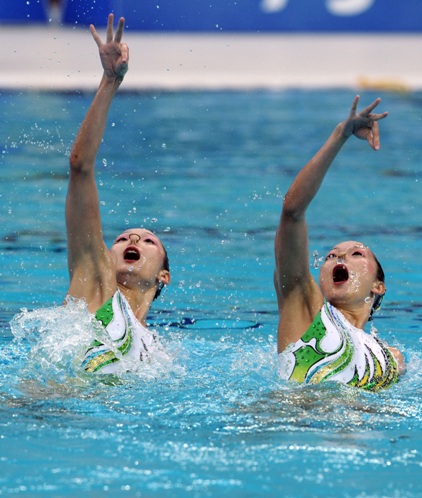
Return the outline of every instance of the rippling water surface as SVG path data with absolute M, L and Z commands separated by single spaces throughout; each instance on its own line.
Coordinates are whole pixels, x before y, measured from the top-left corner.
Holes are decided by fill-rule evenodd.
M 351 91 L 288 91 L 284 92 L 121 94 L 115 100 L 98 162 L 98 179 L 107 243 L 125 227 L 144 225 L 158 232 L 169 252 L 173 283 L 151 310 L 150 321 L 162 338 L 166 351 L 138 372 L 101 382 L 82 373 L 78 361 L 91 337 L 87 310 L 76 302 L 65 311 L 59 307 L 66 292 L 67 278 L 64 207 L 69 149 L 92 95 L 1 93 L 1 262 L 2 311 L 0 315 L 0 494 L 34 496 L 148 496 L 419 497 L 422 443 L 420 324 L 421 320 L 421 202 L 420 187 L 422 95 L 383 94 L 382 108 L 391 113 L 381 126 L 382 148 L 377 154 L 356 140 L 350 142 L 336 161 L 309 215 L 310 247 L 316 259 L 339 240 L 358 239 L 370 245 L 382 262 L 388 279 L 384 308 L 374 321 L 381 337 L 405 352 L 409 367 L 403 381 L 383 393 L 371 394 L 333 384 L 309 387 L 280 382 L 276 370 L 276 301 L 272 286 L 273 238 L 283 196 L 297 171 L 321 145 L 335 124 L 346 116 L 354 95 Z M 361 101 L 368 102 L 378 95 L 365 93 Z

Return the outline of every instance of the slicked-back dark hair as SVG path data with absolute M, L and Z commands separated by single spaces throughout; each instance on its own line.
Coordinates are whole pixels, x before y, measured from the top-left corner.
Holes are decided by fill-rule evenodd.
M 373 314 L 380 309 L 385 293 L 381 295 L 376 295 L 371 310 L 369 318 L 369 320 L 372 320 Z M 377 280 L 381 281 L 381 282 L 385 283 L 385 274 L 381 265 L 374 253 L 372 253 L 373 256 L 375 260 L 377 267 L 377 271 L 376 276 Z
M 167 271 L 170 272 L 170 268 L 168 254 L 166 249 L 162 243 L 162 247 L 164 251 L 164 254 L 163 265 L 162 269 Z M 160 295 L 164 286 L 165 285 L 160 282 L 159 283 L 156 292 L 154 296 L 153 300 L 157 299 Z

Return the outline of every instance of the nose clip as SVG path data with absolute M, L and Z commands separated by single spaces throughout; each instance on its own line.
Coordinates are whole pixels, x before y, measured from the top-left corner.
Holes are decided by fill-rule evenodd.
M 137 243 L 141 240 L 141 236 L 135 233 L 131 233 L 129 236 L 129 238 L 132 242 L 132 237 L 134 236 L 138 238 L 134 243 L 136 244 Z

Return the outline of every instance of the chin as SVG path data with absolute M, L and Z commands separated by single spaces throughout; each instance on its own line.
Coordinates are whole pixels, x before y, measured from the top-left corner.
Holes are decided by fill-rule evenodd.
M 348 293 L 346 289 L 337 289 L 333 292 L 332 288 L 331 290 L 330 288 L 330 292 L 325 293 L 323 292 L 324 299 L 334 305 L 339 304 L 343 304 L 347 303 L 348 299 Z

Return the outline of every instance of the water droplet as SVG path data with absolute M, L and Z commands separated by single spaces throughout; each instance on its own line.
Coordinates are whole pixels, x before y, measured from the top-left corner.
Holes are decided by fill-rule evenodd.
M 378 335 L 378 331 L 373 322 L 371 322 L 370 329 L 370 333 L 372 336 L 376 336 Z
M 314 250 L 312 254 L 313 258 L 314 258 L 313 263 L 314 270 L 315 269 L 319 269 L 320 262 L 321 263 L 322 263 L 324 259 L 323 257 L 318 257 L 319 255 L 317 250 Z

